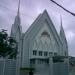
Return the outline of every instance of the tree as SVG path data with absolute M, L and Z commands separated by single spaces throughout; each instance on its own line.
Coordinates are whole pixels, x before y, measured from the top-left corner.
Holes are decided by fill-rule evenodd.
M 28 75 L 33 75 L 33 70 L 34 72 L 35 68 L 27 67 L 23 67 L 25 68 L 20 68 L 21 73 L 25 73 L 25 72 L 30 74 Z
M 11 58 L 16 58 L 17 52 L 17 44 L 15 40 L 11 37 L 9 37 L 6 31 L 7 30 L 4 30 L 0 31 L 0 57 L 6 58 L 5 57 L 9 58 L 13 59 Z

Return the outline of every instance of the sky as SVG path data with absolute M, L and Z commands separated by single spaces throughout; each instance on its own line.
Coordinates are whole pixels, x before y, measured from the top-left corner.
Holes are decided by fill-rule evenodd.
M 21 0 L 20 7 L 20 15 L 21 21 L 22 31 L 25 32 L 30 26 L 40 13 L 41 13 L 46 9 L 50 17 L 51 18 L 54 25 L 58 33 L 59 33 L 60 29 L 61 22 L 60 17 L 61 14 L 62 18 L 62 23 L 65 33 L 68 43 L 69 51 L 69 55 L 71 56 L 75 56 L 75 17 L 65 11 L 53 3 L 49 0 Z M 7 31 L 9 35 L 11 31 L 11 27 L 14 22 L 15 17 L 17 13 L 18 4 L 18 0 L 0 0 L 0 29 L 4 29 L 7 30 Z M 55 0 L 56 2 L 60 4 L 67 9 L 74 13 L 75 13 L 75 0 Z

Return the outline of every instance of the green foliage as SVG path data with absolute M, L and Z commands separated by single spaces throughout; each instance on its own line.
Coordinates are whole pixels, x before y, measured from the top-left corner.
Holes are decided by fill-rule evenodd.
M 56 56 L 54 57 L 53 58 L 53 62 L 55 63 L 64 62 L 64 57 L 62 56 Z
M 7 57 L 13 59 L 11 58 L 16 58 L 17 51 L 16 46 L 17 48 L 16 44 L 17 45 L 16 41 L 11 37 L 10 38 L 5 30 L 2 30 L 0 33 L 0 57 L 4 57 L 3 58 Z
M 34 68 L 30 68 L 26 67 L 27 68 L 20 68 L 21 71 L 26 71 L 31 72 L 29 71 L 34 71 Z

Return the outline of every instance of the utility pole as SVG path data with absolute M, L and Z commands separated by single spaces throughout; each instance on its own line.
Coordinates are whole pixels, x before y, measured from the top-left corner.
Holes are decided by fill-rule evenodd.
M 64 10 L 69 13 L 73 16 L 75 17 L 75 13 L 73 13 L 62 6 L 55 1 L 53 0 L 49 0 Z

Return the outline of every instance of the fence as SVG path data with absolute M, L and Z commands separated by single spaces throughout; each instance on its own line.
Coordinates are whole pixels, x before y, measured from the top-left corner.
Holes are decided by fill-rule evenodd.
M 0 59 L 0 75 L 15 75 L 16 73 L 16 60 L 10 59 Z
M 53 75 L 68 75 L 69 74 L 68 71 L 68 67 L 67 63 L 54 63 L 53 66 L 53 72 L 54 70 Z

